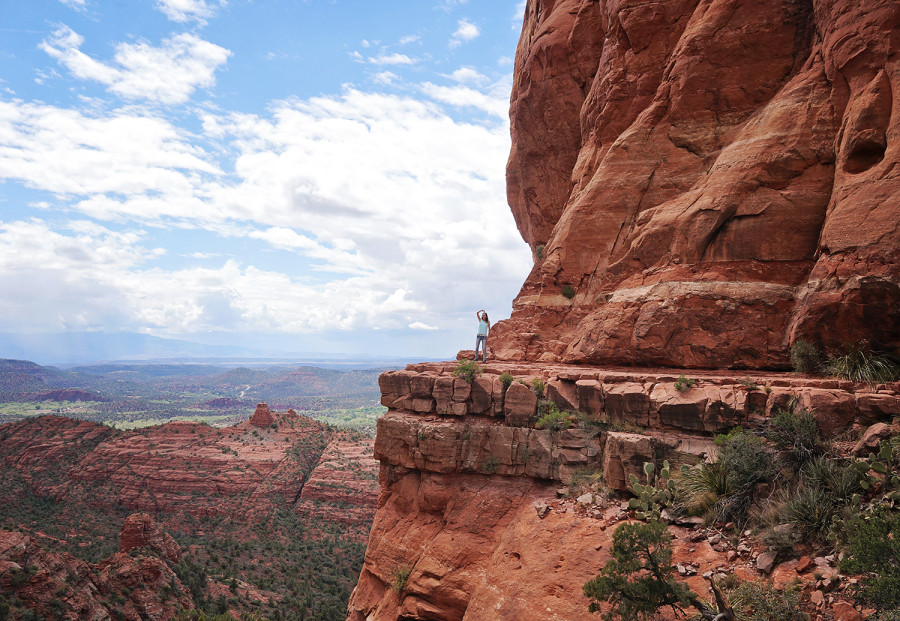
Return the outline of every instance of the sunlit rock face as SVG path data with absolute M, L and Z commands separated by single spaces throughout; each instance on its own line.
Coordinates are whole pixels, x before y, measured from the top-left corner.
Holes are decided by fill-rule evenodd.
M 791 343 L 804 337 L 830 346 L 866 339 L 896 351 L 900 346 L 900 118 L 900 3 L 889 0 L 529 0 L 517 55 L 511 105 L 512 149 L 508 164 L 508 198 L 521 234 L 534 250 L 535 265 L 514 303 L 512 318 L 495 326 L 491 346 L 501 358 L 576 363 L 754 368 L 785 367 Z

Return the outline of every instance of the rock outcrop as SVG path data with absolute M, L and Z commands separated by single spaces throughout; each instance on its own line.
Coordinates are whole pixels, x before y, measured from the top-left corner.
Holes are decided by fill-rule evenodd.
M 813 412 L 821 429 L 828 435 L 861 430 L 900 413 L 900 383 L 873 386 L 833 380 L 800 378 L 783 372 L 741 376 L 721 371 L 692 372 L 693 386 L 676 389 L 677 375 L 661 371 L 541 364 L 489 362 L 471 384 L 453 375 L 457 363 L 419 363 L 381 376 L 382 404 L 390 409 L 379 420 L 374 452 L 380 463 L 381 494 L 359 582 L 350 601 L 349 621 L 525 619 L 593 619 L 580 587 L 609 560 L 612 525 L 629 517 L 626 509 L 590 498 L 558 502 L 558 490 L 592 477 L 610 490 L 626 490 L 630 475 L 642 476 L 644 462 L 694 463 L 715 452 L 714 435 L 740 425 L 754 428 L 780 408 L 799 407 Z M 739 554 L 726 546 L 694 546 L 683 529 L 677 530 L 680 554 L 706 571 L 736 560 Z M 548 399 L 564 410 L 579 410 L 585 423 L 569 429 L 535 429 L 535 421 Z M 737 567 L 745 578 L 760 575 L 747 550 Z M 695 570 L 693 587 L 703 594 L 706 588 Z
M 98 564 L 90 564 L 65 553 L 45 550 L 23 532 L 0 530 L 0 595 L 14 606 L 10 618 L 18 618 L 25 611 L 38 614 L 39 618 L 104 619 L 116 618 L 137 621 L 144 619 L 173 619 L 180 609 L 193 609 L 193 602 L 189 592 L 166 562 L 154 556 L 132 555 L 121 552 Z
M 183 554 L 180 547 L 171 535 L 164 531 L 151 516 L 145 513 L 137 513 L 129 516 L 124 522 L 120 537 L 120 551 L 126 553 L 138 548 L 147 548 L 158 554 L 163 558 L 173 563 L 179 562 Z
M 833 346 L 864 339 L 896 351 L 900 348 L 900 138 L 900 4 L 886 0 L 678 0 L 672 3 L 619 0 L 529 0 L 516 59 L 510 114 L 513 144 L 507 169 L 508 198 L 519 229 L 534 251 L 535 266 L 515 301 L 511 319 L 495 326 L 491 337 L 493 354 L 508 360 L 701 368 L 785 368 L 790 345 L 802 338 Z

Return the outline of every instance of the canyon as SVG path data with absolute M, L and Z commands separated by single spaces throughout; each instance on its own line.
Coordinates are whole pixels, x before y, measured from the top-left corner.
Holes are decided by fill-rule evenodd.
M 306 616 L 321 619 L 340 619 L 359 566 L 378 497 L 377 463 L 372 456 L 374 439 L 365 433 L 329 427 L 292 411 L 276 412 L 261 402 L 246 421 L 223 428 L 181 420 L 128 432 L 92 422 L 56 416 L 39 416 L 0 426 L 0 500 L 5 507 L 0 524 L 0 610 L 11 605 L 16 619 L 23 610 L 37 611 L 48 619 L 58 614 L 72 618 L 171 619 L 180 608 L 216 613 Z

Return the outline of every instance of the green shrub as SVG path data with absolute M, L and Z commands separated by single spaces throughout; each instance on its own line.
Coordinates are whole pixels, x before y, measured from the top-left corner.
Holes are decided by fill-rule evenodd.
M 731 603 L 736 613 L 741 613 L 739 617 L 742 621 L 804 621 L 808 620 L 808 615 L 800 610 L 800 597 L 796 589 L 788 588 L 778 590 L 765 583 L 745 581 L 730 593 Z
M 546 384 L 544 380 L 540 378 L 534 378 L 531 383 L 532 389 L 537 396 L 539 397 L 543 396 L 546 388 Z
M 793 370 L 799 373 L 810 374 L 818 374 L 822 371 L 824 360 L 821 352 L 819 348 L 816 344 L 802 339 L 795 342 L 790 349 L 790 360 Z
M 689 390 L 695 386 L 698 380 L 688 378 L 682 374 L 676 380 L 674 384 L 675 389 L 680 392 L 684 392 Z
M 829 496 L 824 490 L 813 487 L 807 484 L 802 484 L 795 492 L 785 505 L 784 509 L 786 521 L 793 525 L 800 533 L 817 541 L 824 541 L 829 531 L 834 517 L 837 513 L 838 508 Z
M 819 456 L 811 459 L 804 465 L 801 472 L 804 480 L 808 486 L 826 491 L 832 501 L 843 504 L 850 502 L 855 494 L 860 493 L 862 489 L 858 470 L 851 466 L 846 466 L 825 456 Z
M 545 244 L 538 244 L 535 248 L 535 252 L 538 259 L 539 260 L 543 260 L 545 256 L 544 251 L 545 253 Z
M 561 411 L 556 404 L 552 402 L 548 402 L 545 413 L 538 418 L 534 425 L 536 429 L 548 429 L 552 431 L 557 431 L 570 428 L 576 424 L 577 420 L 576 416 L 571 412 Z
M 499 376 L 499 380 L 506 390 L 514 380 L 514 378 L 509 372 L 504 372 Z
M 719 504 L 734 493 L 728 477 L 728 471 L 723 461 L 718 461 L 711 463 L 703 462 L 695 466 L 682 466 L 680 478 L 678 482 L 677 506 L 682 511 L 691 515 L 705 515 L 713 517 L 720 513 L 722 508 Z
M 751 378 L 749 376 L 742 378 L 737 382 L 741 385 L 744 386 L 747 390 L 751 392 L 759 389 L 759 385 Z
M 900 514 L 891 512 L 884 508 L 877 508 L 873 513 L 857 516 L 850 529 L 849 545 L 844 559 L 841 563 L 841 572 L 866 575 L 866 579 L 859 582 L 855 589 L 857 599 L 882 611 L 900 610 L 900 536 Z
M 716 439 L 720 446 L 718 459 L 724 463 L 728 473 L 729 482 L 735 492 L 748 491 L 757 483 L 770 480 L 777 474 L 772 451 L 763 439 L 749 432 L 740 429 L 734 432 Z
M 392 588 L 399 597 L 405 590 L 411 570 L 408 566 L 398 566 L 391 570 L 391 584 Z
M 811 459 L 824 453 L 827 448 L 821 436 L 816 420 L 810 412 L 802 411 L 796 413 L 786 410 L 779 410 L 769 422 L 765 432 L 766 437 L 772 441 L 779 450 L 786 451 L 794 465 L 798 468 Z
M 591 600 L 589 609 L 592 613 L 600 611 L 601 604 L 609 602 L 613 607 L 601 616 L 608 621 L 616 620 L 629 621 L 656 618 L 660 607 L 666 606 L 682 612 L 695 596 L 686 586 L 676 580 L 671 561 L 672 557 L 671 537 L 665 525 L 659 522 L 644 523 L 624 523 L 619 525 L 613 535 L 612 558 L 602 569 L 599 575 L 587 582 L 583 587 L 583 594 Z
M 459 360 L 453 372 L 453 375 L 462 379 L 471 384 L 483 372 L 481 367 L 474 361 L 464 360 Z
M 561 294 L 568 299 L 572 299 L 575 296 L 576 292 L 573 286 L 569 284 L 562 285 Z
M 496 456 L 492 455 L 482 465 L 482 473 L 487 474 L 492 474 L 496 473 L 497 469 L 501 462 Z
M 900 365 L 895 357 L 884 352 L 874 351 L 864 342 L 848 348 L 845 354 L 829 356 L 826 368 L 828 374 L 839 378 L 857 382 L 866 382 L 872 384 L 894 381 L 900 378 Z

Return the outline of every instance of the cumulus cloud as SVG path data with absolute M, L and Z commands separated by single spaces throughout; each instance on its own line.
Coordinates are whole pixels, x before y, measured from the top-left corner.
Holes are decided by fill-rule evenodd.
M 80 50 L 85 39 L 66 25 L 61 25 L 51 36 L 40 44 L 40 48 L 56 60 L 76 77 L 105 84 L 110 92 L 129 100 L 147 100 L 165 104 L 177 104 L 186 102 L 196 89 L 211 87 L 215 82 L 215 70 L 226 62 L 231 53 L 226 49 L 188 33 L 179 34 L 163 41 L 161 46 L 155 47 L 146 42 L 117 44 L 113 63 L 106 63 L 96 60 Z
M 203 142 L 149 112 L 130 109 L 105 118 L 37 103 L 0 102 L 0 177 L 59 195 L 62 202 L 111 228 L 44 222 L 7 222 L 0 225 L 0 285 L 7 294 L 0 303 L 0 312 L 11 324 L 51 330 L 126 326 L 181 335 L 208 330 L 310 334 L 327 327 L 339 330 L 392 330 L 439 335 L 434 326 L 454 326 L 471 307 L 506 308 L 530 266 L 530 252 L 518 236 L 505 200 L 504 164 L 508 151 L 508 125 L 497 111 L 507 103 L 490 85 L 477 103 L 475 121 L 455 120 L 444 106 L 451 91 L 434 90 L 434 102 L 349 88 L 340 95 L 276 103 L 266 114 L 203 112 L 201 131 L 225 158 L 221 164 L 199 146 Z M 174 270 L 154 247 L 146 227 L 200 229 L 218 242 L 190 249 L 199 265 Z M 456 92 L 464 103 L 478 90 L 472 86 Z M 27 300 L 44 299 L 40 313 L 32 314 Z M 239 243 L 241 260 L 227 259 L 230 252 Z M 262 262 L 255 252 L 264 250 L 273 258 Z
M 464 43 L 476 39 L 481 33 L 480 28 L 475 24 L 465 19 L 458 20 L 458 27 L 452 36 L 450 42 L 450 47 L 456 47 Z
M 181 23 L 192 21 L 202 22 L 213 14 L 213 8 L 204 0 L 157 0 L 156 4 L 157 8 L 167 16 L 170 20 Z

